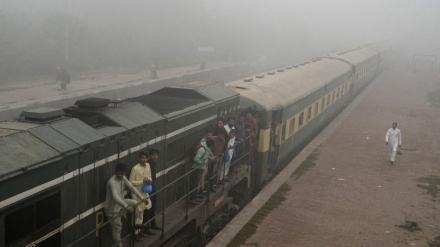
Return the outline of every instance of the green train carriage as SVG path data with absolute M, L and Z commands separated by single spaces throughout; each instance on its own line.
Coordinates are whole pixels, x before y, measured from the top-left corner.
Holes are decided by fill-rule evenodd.
M 258 150 L 255 167 L 256 171 L 255 184 L 257 190 L 271 177 L 273 172 L 282 168 L 301 148 L 311 138 L 328 122 L 330 118 L 346 104 L 352 70 L 350 65 L 337 59 L 327 58 L 321 58 L 299 64 L 285 70 L 280 70 L 275 74 L 269 73 L 262 78 L 256 78 L 251 81 L 237 81 L 226 84 L 241 94 L 240 107 L 244 109 L 250 107 L 258 112 L 259 136 Z M 274 129 L 272 125 L 275 121 L 279 123 Z M 270 155 L 277 155 L 276 159 Z
M 104 223 L 103 202 L 105 198 L 105 184 L 114 173 L 114 167 L 119 162 L 126 162 L 130 167 L 138 163 L 138 151 L 153 147 L 161 150 L 162 156 L 157 165 L 157 184 L 159 188 L 175 181 L 177 174 L 183 174 L 187 171 L 186 162 L 193 147 L 203 135 L 206 128 L 211 127 L 220 112 L 235 115 L 238 108 L 239 94 L 219 84 L 210 82 L 192 82 L 178 87 L 166 88 L 150 95 L 154 101 L 138 103 L 133 99 L 123 102 L 97 98 L 86 99 L 78 101 L 75 106 L 63 110 L 43 108 L 28 111 L 22 119 L 0 123 L 0 144 L 1 148 L 0 167 L 0 246 L 67 246 L 89 232 L 93 232 L 74 246 L 110 246 L 113 242 L 108 226 L 94 233 L 95 228 Z M 159 215 L 163 206 L 169 206 L 186 195 L 187 191 L 178 183 L 166 193 L 159 194 L 158 209 Z M 188 219 L 181 217 L 175 222 L 176 216 L 167 216 L 167 237 L 173 236 Z M 199 227 L 204 223 L 204 219 L 219 209 L 208 206 L 208 214 L 196 221 Z M 122 236 L 128 236 L 128 217 L 124 223 Z M 168 238 L 160 238 L 161 243 L 165 242 Z M 25 227 L 15 227 L 18 222 Z M 167 98 L 174 98 L 174 102 L 170 102 Z M 196 218 L 202 214 L 193 214 Z

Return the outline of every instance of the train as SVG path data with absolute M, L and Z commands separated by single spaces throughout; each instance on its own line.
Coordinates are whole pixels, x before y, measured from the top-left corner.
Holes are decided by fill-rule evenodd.
M 207 81 L 193 81 L 166 87 L 142 96 L 126 99 L 88 98 L 76 101 L 75 105 L 62 109 L 43 107 L 24 111 L 17 119 L 0 122 L 0 246 L 10 247 L 27 246 L 40 247 L 51 246 L 110 246 L 114 244 L 103 210 L 106 182 L 113 175 L 116 164 L 123 162 L 131 167 L 136 165 L 139 152 L 153 148 L 161 151 L 157 167 L 157 203 L 156 216 L 163 228 L 156 236 L 150 236 L 142 243 L 133 244 L 130 217 L 124 218 L 122 235 L 125 246 L 202 246 L 241 208 L 269 181 L 323 128 L 336 116 L 380 73 L 390 65 L 392 58 L 392 42 L 380 42 L 309 60 L 250 77 L 226 83 Z M 258 140 L 254 151 L 245 155 L 253 155 L 239 163 L 231 181 L 223 184 L 221 189 L 214 193 L 208 192 L 204 203 L 192 206 L 189 202 L 191 165 L 188 161 L 194 145 L 198 143 L 206 130 L 221 117 L 235 116 L 249 108 L 258 121 Z

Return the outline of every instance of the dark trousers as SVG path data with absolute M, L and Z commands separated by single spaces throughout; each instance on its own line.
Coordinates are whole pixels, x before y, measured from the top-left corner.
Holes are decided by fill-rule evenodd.
M 153 226 L 156 225 L 156 219 L 154 218 L 156 214 L 156 206 L 157 196 L 155 195 L 150 198 L 152 205 L 152 206 L 149 210 L 145 210 L 143 213 L 144 215 L 143 220 L 143 224 L 144 224 L 151 219 L 152 219 L 149 225 L 149 226 Z M 152 194 L 154 194 L 156 192 L 153 190 Z
M 196 190 L 194 189 L 198 188 L 199 183 L 201 179 L 203 173 L 203 169 L 195 169 L 193 172 L 191 185 L 190 189 L 196 191 L 191 192 L 190 197 L 191 200 L 197 199 L 198 189 Z

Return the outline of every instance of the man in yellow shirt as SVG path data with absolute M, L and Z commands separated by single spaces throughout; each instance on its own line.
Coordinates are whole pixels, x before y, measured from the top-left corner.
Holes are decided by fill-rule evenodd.
M 149 194 L 143 191 L 142 188 L 144 184 L 153 184 L 150 166 L 148 162 L 149 154 L 143 151 L 142 151 L 139 154 L 139 163 L 133 167 L 131 171 L 129 180 L 134 187 L 138 190 L 143 197 L 148 198 L 148 204 L 139 204 L 136 209 L 137 210 L 136 219 L 136 225 L 142 224 L 143 222 L 144 211 L 150 209 L 152 204 L 149 198 Z M 144 237 L 148 236 L 145 233 L 152 235 L 156 234 L 150 229 L 148 227 L 143 234 L 140 230 L 136 230 L 136 234 L 140 237 Z M 138 198 L 133 195 L 132 196 L 133 199 L 138 200 Z

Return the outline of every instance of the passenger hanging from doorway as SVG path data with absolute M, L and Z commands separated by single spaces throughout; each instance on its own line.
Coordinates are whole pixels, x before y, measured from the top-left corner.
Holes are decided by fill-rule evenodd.
M 244 156 L 245 152 L 245 148 L 246 132 L 244 120 L 245 119 L 244 114 L 240 113 L 238 117 L 238 120 L 235 124 L 236 134 L 236 142 L 238 143 L 236 147 L 237 155 L 237 159 L 240 159 L 238 164 L 236 165 L 239 166 L 240 164 L 244 164 L 244 161 L 242 157 Z
M 246 150 L 249 154 L 248 157 L 248 161 L 247 163 L 251 166 L 255 165 L 254 164 L 254 156 L 256 152 L 256 150 L 257 142 L 256 137 L 252 136 L 251 132 L 252 134 L 251 126 L 247 124 L 245 124 L 246 132 Z
M 248 109 L 245 115 L 245 119 L 244 122 L 249 125 L 251 129 L 250 130 L 250 135 L 257 140 L 258 140 L 258 123 L 251 109 Z

